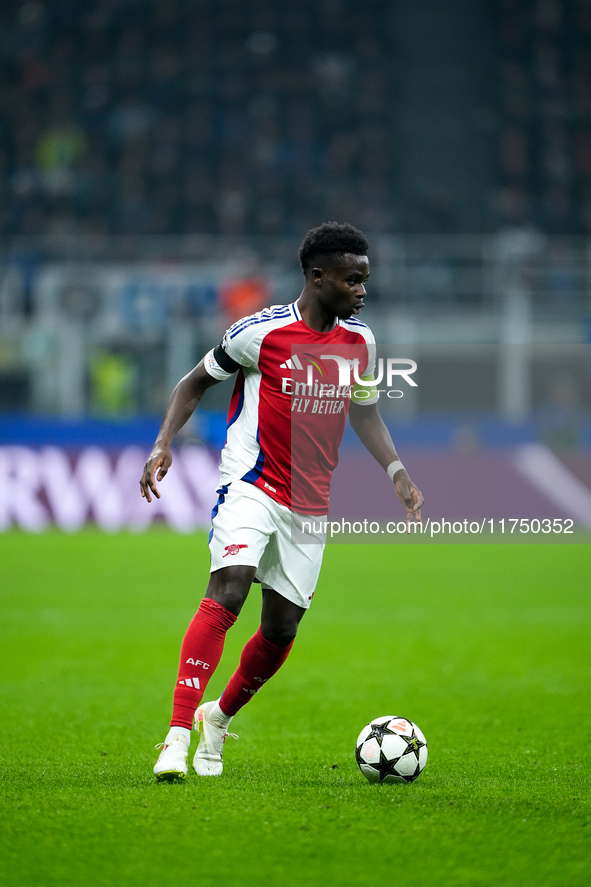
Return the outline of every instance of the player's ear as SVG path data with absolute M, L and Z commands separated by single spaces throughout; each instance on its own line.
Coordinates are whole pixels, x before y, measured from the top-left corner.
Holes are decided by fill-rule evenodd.
M 310 277 L 314 283 L 320 283 L 323 275 L 323 271 L 320 267 L 315 267 L 311 269 Z

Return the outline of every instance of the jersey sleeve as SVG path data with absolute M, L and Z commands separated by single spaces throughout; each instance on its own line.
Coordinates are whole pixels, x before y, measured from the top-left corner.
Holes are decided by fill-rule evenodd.
M 259 334 L 261 325 L 257 321 L 257 315 L 238 321 L 231 327 L 225 333 L 220 346 L 224 353 L 237 365 L 241 367 L 257 367 L 260 345 L 260 338 Z
M 206 371 L 214 378 L 220 381 L 226 380 L 241 368 L 256 366 L 258 355 L 258 345 L 254 334 L 257 328 L 254 318 L 250 317 L 238 321 L 226 331 L 220 344 L 205 355 L 204 364 Z

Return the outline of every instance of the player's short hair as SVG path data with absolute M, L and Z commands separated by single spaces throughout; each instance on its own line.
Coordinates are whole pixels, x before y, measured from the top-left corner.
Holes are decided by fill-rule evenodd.
M 311 265 L 320 258 L 345 254 L 366 255 L 369 247 L 368 240 L 362 232 L 348 223 L 326 222 L 308 231 L 300 247 L 298 255 L 304 274 L 308 271 Z

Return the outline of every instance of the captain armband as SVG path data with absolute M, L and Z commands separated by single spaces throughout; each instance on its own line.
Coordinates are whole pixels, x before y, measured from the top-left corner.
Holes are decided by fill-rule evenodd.
M 204 356 L 203 361 L 204 366 L 209 375 L 220 381 L 227 379 L 237 371 L 241 367 L 238 363 L 228 356 L 220 344 L 214 349 L 212 349 Z
M 379 394 L 377 390 L 375 381 L 372 373 L 361 377 L 359 382 L 355 382 L 352 388 L 351 395 L 352 402 L 362 405 L 370 405 L 376 403 L 379 398 Z

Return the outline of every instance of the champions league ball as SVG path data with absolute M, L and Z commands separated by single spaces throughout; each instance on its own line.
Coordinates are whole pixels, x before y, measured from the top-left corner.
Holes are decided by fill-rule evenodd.
M 427 761 L 428 751 L 425 737 L 416 724 L 402 717 L 396 716 L 384 716 L 372 720 L 361 732 L 356 743 L 355 757 L 360 770 L 371 783 L 410 783 L 418 778 Z

